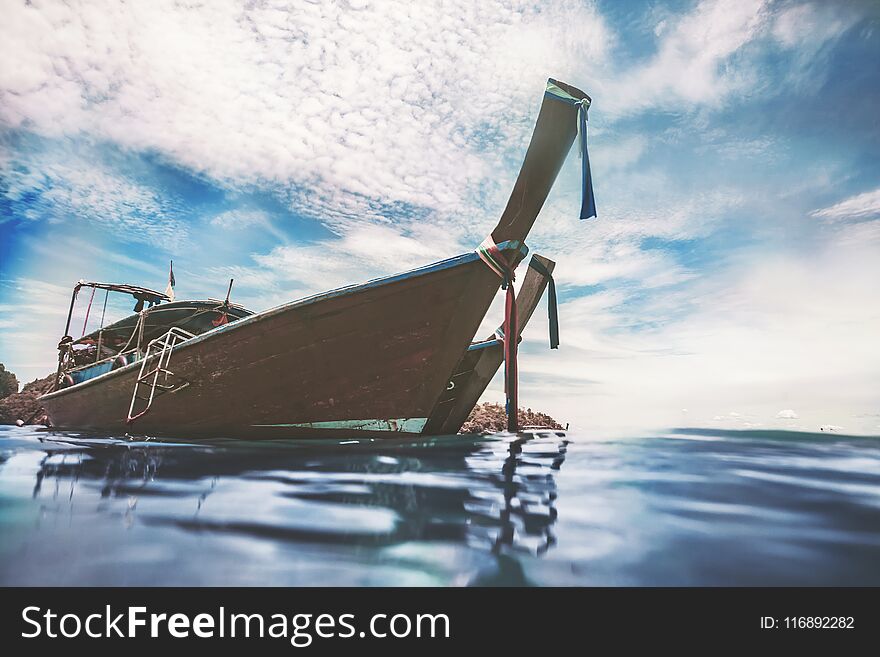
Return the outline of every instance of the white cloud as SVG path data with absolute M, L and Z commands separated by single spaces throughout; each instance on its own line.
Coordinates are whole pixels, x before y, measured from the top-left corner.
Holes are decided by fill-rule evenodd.
M 288 241 L 287 235 L 277 227 L 270 217 L 268 213 L 262 210 L 248 209 L 232 209 L 213 216 L 210 220 L 211 225 L 227 231 L 249 230 L 254 228 L 258 228 L 266 231 L 284 244 Z
M 776 415 L 776 419 L 798 419 L 799 417 L 795 411 L 791 409 L 784 409 L 779 411 Z
M 21 278 L 10 283 L 11 292 L 3 296 L 12 303 L 0 304 L 0 317 L 15 317 L 15 329 L 0 331 L 0 352 L 5 360 L 7 368 L 16 373 L 22 382 L 45 376 L 51 370 L 53 357 L 57 354 L 56 347 L 58 340 L 62 336 L 73 284 L 69 288 L 30 278 Z
M 401 203 L 447 212 L 459 211 L 475 184 L 493 184 L 495 170 L 487 162 L 521 151 L 548 72 L 564 78 L 583 62 L 602 63 L 609 36 L 593 6 L 570 1 L 544 8 L 516 0 L 489 4 L 464 1 L 437 3 L 387 2 L 354 6 L 344 2 L 260 3 L 217 2 L 195 5 L 166 1 L 125 4 L 106 2 L 61 4 L 37 1 L 7 3 L 0 31 L 0 60 L 18 64 L 0 68 L 0 123 L 49 135 L 89 135 L 133 149 L 155 151 L 171 161 L 231 186 L 258 184 L 291 195 L 291 201 L 327 221 L 382 215 L 382 204 Z M 487 158 L 479 153 L 485 144 L 495 152 Z
M 116 238 L 123 241 L 136 241 L 173 246 L 179 244 L 188 234 L 187 224 L 178 218 L 182 211 L 181 201 L 165 192 L 161 192 L 137 178 L 120 172 L 101 160 L 96 151 L 82 144 L 76 153 L 73 145 L 56 150 L 33 149 L 18 153 L 0 151 L 0 165 L 5 185 L 0 190 L 0 197 L 8 203 L 22 206 L 19 215 L 29 219 L 55 223 L 71 220 L 91 222 L 91 227 L 83 231 L 100 241 L 101 230 L 111 230 Z M 1 224 L 8 217 L 0 217 Z
M 266 212 L 259 210 L 246 210 L 234 209 L 218 214 L 210 219 L 210 223 L 215 226 L 226 229 L 241 229 L 256 226 L 264 225 L 269 219 Z
M 681 407 L 689 408 L 687 423 L 697 425 L 715 421 L 734 428 L 769 421 L 795 399 L 801 428 L 816 430 L 823 424 L 841 424 L 851 431 L 875 433 L 876 419 L 863 415 L 880 400 L 880 352 L 873 347 L 880 332 L 880 260 L 876 243 L 842 241 L 833 236 L 818 248 L 785 254 L 751 253 L 716 272 L 704 272 L 677 296 L 658 289 L 650 309 L 620 303 L 624 290 L 608 291 L 561 304 L 560 312 L 562 342 L 559 353 L 546 350 L 546 319 L 537 312 L 527 331 L 520 367 L 523 379 L 520 394 L 523 403 L 546 411 L 580 430 L 619 430 L 681 424 Z M 565 385 L 538 385 L 556 379 Z M 730 409 L 735 407 L 740 417 L 729 416 Z M 657 323 L 646 327 L 639 320 Z
M 825 75 L 819 68 L 825 63 L 823 48 L 839 38 L 862 17 L 859 7 L 838 3 L 781 4 L 766 0 L 701 0 L 687 13 L 674 15 L 665 10 L 652 12 L 663 15 L 654 28 L 657 44 L 656 53 L 628 69 L 597 80 L 602 100 L 598 111 L 613 115 L 637 113 L 651 108 L 678 111 L 702 107 L 719 108 L 734 94 L 750 94 L 761 88 L 771 94 L 792 85 L 804 91 Z M 777 81 L 769 77 L 760 59 L 767 49 L 786 50 L 787 68 Z
M 651 107 L 702 104 L 717 105 L 724 97 L 748 83 L 749 71 L 747 67 L 727 66 L 729 59 L 741 49 L 764 33 L 768 18 L 768 2 L 764 0 L 704 0 L 697 4 L 693 11 L 677 18 L 664 20 L 662 29 L 657 30 L 659 40 L 656 54 L 644 64 L 634 68 L 615 81 L 609 82 L 606 94 L 609 110 L 613 112 L 632 113 Z
M 277 272 L 289 272 L 289 276 L 306 283 L 310 291 L 339 286 L 413 268 L 435 260 L 438 252 L 453 253 L 464 250 L 457 244 L 440 235 L 430 228 L 424 228 L 420 234 L 403 234 L 391 226 L 361 225 L 353 228 L 338 240 L 320 242 L 314 246 L 277 248 L 266 256 L 257 256 L 257 262 Z M 292 271 L 290 265 L 297 262 L 305 265 L 300 271 Z M 339 253 L 340 257 L 326 257 L 331 253 Z
M 733 189 L 720 188 L 708 192 L 690 191 L 687 195 L 677 191 L 663 173 L 632 174 L 633 186 L 641 191 L 638 195 L 623 194 L 602 204 L 600 221 L 582 222 L 576 216 L 576 194 L 554 194 L 543 211 L 528 240 L 535 250 L 551 256 L 558 264 L 557 277 L 561 284 L 578 285 L 594 285 L 623 280 L 647 289 L 671 285 L 687 280 L 694 274 L 679 264 L 671 253 L 657 249 L 646 249 L 641 245 L 644 239 L 651 237 L 674 241 L 694 239 L 708 236 L 742 201 L 742 196 Z
M 826 208 L 813 211 L 811 215 L 818 218 L 833 221 L 852 219 L 866 219 L 880 217 L 880 188 L 878 188 L 846 199 L 836 204 Z
M 598 139 L 591 139 L 593 149 L 599 148 L 602 154 L 601 166 L 604 171 L 624 170 L 628 169 L 638 162 L 648 147 L 647 139 L 642 135 L 636 134 L 613 141 L 607 141 L 603 138 Z
M 858 16 L 854 9 L 844 3 L 818 3 L 793 4 L 783 8 L 776 15 L 772 25 L 772 36 L 785 48 L 806 48 L 807 53 L 812 55 L 827 42 L 838 37 L 854 23 Z

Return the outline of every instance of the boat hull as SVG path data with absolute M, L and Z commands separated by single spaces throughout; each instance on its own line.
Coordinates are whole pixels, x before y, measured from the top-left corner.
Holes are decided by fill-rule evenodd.
M 53 427 L 101 432 L 155 435 L 201 435 L 251 437 L 377 437 L 421 433 L 434 406 L 471 341 L 499 286 L 499 278 L 473 253 L 405 274 L 320 295 L 239 320 L 177 345 L 172 351 L 169 366 L 176 389 L 155 398 L 148 412 L 130 424 L 126 422 L 141 363 L 136 363 L 41 398 Z

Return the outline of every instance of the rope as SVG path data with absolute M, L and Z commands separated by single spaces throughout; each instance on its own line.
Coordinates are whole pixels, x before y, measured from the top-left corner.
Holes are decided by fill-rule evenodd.
M 503 341 L 504 347 L 506 410 L 508 418 L 508 431 L 514 433 L 518 430 L 518 422 L 517 418 L 518 406 L 517 357 L 518 334 L 517 321 L 517 310 L 513 282 L 515 278 L 514 268 L 495 243 L 490 235 L 480 245 L 477 250 L 479 257 L 493 271 L 502 278 L 502 289 L 506 289 L 505 316 L 503 327 Z
M 124 346 L 119 353 L 121 354 L 128 350 L 136 334 L 138 334 L 140 326 L 144 318 L 144 313 L 138 313 L 138 318 L 136 324 L 132 333 L 128 340 Z
M 103 326 L 104 324 L 109 294 L 109 289 L 105 291 L 105 295 L 99 329 L 97 346 L 96 347 L 95 362 L 100 361 L 103 341 Z
M 102 313 L 100 325 L 100 329 L 102 329 L 104 323 L 109 294 L 109 288 L 105 293 L 105 300 L 104 300 Z
M 93 287 L 86 313 L 82 331 L 81 337 L 83 337 L 85 333 L 89 317 L 93 299 L 94 299 L 96 288 Z
M 550 340 L 550 349 L 558 349 L 559 343 L 559 326 L 557 300 L 557 296 L 555 282 L 550 271 L 539 261 L 534 257 L 532 257 L 528 266 L 534 269 L 548 280 L 548 316 Z

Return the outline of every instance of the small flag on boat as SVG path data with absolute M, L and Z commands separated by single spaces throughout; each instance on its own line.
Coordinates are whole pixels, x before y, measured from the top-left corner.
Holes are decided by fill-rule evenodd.
M 221 313 L 216 319 L 212 320 L 212 324 L 216 327 L 227 324 L 229 322 L 228 315 L 229 304 L 232 286 L 233 286 L 234 279 L 230 279 L 230 281 L 225 300 L 221 306 L 216 311 Z
M 581 161 L 582 202 L 580 212 L 580 219 L 585 219 L 597 216 L 587 146 L 587 113 L 592 100 L 587 96 L 579 99 L 573 96 L 560 87 L 555 80 L 549 78 L 545 95 L 575 106 L 577 110 L 577 118 L 578 150 Z
M 165 291 L 165 295 L 169 297 L 169 301 L 174 301 L 175 297 L 174 289 L 175 283 L 175 279 L 173 271 L 173 261 L 171 261 L 170 266 L 169 275 L 169 279 L 168 284 Z

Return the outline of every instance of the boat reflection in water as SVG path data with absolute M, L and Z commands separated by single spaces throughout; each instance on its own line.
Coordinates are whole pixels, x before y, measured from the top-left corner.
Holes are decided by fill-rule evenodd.
M 557 490 L 554 476 L 565 460 L 568 441 L 562 432 L 541 432 L 480 437 L 446 436 L 404 441 L 263 441 L 216 440 L 194 444 L 95 438 L 51 432 L 32 432 L 0 466 L 4 479 L 22 483 L 30 470 L 33 495 L 16 499 L 16 513 L 5 512 L 4 562 L 3 583 L 178 584 L 526 584 L 517 556 L 540 556 L 554 545 Z

